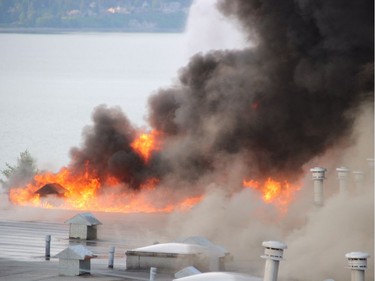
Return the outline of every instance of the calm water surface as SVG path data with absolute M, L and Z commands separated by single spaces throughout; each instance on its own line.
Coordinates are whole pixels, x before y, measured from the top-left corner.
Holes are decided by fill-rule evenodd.
M 146 126 L 145 117 L 147 113 L 147 98 L 155 91 L 162 87 L 169 87 L 176 78 L 178 69 L 187 63 L 187 54 L 184 34 L 122 34 L 118 33 L 102 34 L 0 34 L 0 169 L 5 168 L 5 162 L 14 165 L 20 152 L 27 149 L 37 159 L 39 168 L 55 170 L 69 163 L 69 151 L 71 147 L 80 145 L 82 128 L 91 123 L 91 114 L 94 107 L 100 104 L 111 106 L 120 106 L 132 122 L 137 126 Z

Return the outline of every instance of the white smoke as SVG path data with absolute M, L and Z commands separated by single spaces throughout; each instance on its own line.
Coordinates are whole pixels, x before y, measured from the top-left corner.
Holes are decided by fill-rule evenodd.
M 290 204 L 288 212 L 285 216 L 281 216 L 273 205 L 265 204 L 261 199 L 257 191 L 247 189 L 231 193 L 228 188 L 221 188 L 213 184 L 207 187 L 204 200 L 187 213 L 172 213 L 168 229 L 170 237 L 184 237 L 194 235 L 202 235 L 227 248 L 233 256 L 233 262 L 228 265 L 227 270 L 236 270 L 262 276 L 265 262 L 260 257 L 263 251 L 261 243 L 268 240 L 278 240 L 286 243 L 288 247 L 284 254 L 285 260 L 280 263 L 279 280 L 308 281 L 323 280 L 330 278 L 337 280 L 350 280 L 350 270 L 345 268 L 347 264 L 346 253 L 354 251 L 366 252 L 370 254 L 365 280 L 373 280 L 374 276 L 373 258 L 374 248 L 374 192 L 373 169 L 369 168 L 366 158 L 373 158 L 373 109 L 364 107 L 363 113 L 357 120 L 356 129 L 352 137 L 353 145 L 345 150 L 338 146 L 304 166 L 305 176 L 302 180 L 302 189 L 296 193 L 296 199 Z M 328 168 L 324 185 L 325 206 L 318 208 L 313 206 L 313 184 L 309 169 L 317 165 Z M 340 195 L 336 167 L 347 166 L 351 171 L 348 177 L 348 196 Z M 362 191 L 356 189 L 352 171 L 361 170 L 366 173 Z
M 242 49 L 249 45 L 235 20 L 230 21 L 221 14 L 216 7 L 217 0 L 195 0 L 190 9 L 186 30 L 187 50 L 189 57 L 200 52 L 205 53 L 212 50 L 235 49 Z

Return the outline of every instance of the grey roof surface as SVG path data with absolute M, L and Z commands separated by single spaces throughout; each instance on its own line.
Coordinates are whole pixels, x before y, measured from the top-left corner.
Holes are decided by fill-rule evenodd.
M 264 279 L 256 277 L 243 274 L 224 272 L 210 272 L 208 273 L 196 274 L 191 276 L 175 279 L 173 280 L 176 281 L 261 281 Z

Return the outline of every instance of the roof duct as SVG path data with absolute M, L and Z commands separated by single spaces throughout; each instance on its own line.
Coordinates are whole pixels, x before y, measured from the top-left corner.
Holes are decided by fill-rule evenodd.
M 353 171 L 354 179 L 357 192 L 362 192 L 363 190 L 364 176 L 364 172 L 362 171 Z
M 339 173 L 338 174 L 339 184 L 340 194 L 345 195 L 347 195 L 348 191 L 348 184 L 347 182 L 349 169 L 345 167 L 340 167 L 335 170 Z
M 266 260 L 264 276 L 264 281 L 276 281 L 278 273 L 279 263 L 283 258 L 283 250 L 287 248 L 287 245 L 281 242 L 275 241 L 266 241 L 262 243 L 262 245 L 265 249 L 264 255 L 260 256 Z
M 323 186 L 323 181 L 325 178 L 325 172 L 328 171 L 324 168 L 318 167 L 316 167 L 309 170 L 312 172 L 312 178 L 314 182 L 314 205 L 318 206 L 322 206 L 324 205 Z
M 367 259 L 369 256 L 369 254 L 362 252 L 350 252 L 345 255 L 348 260 L 348 268 L 351 269 L 351 281 L 365 281 L 365 271 L 367 267 Z

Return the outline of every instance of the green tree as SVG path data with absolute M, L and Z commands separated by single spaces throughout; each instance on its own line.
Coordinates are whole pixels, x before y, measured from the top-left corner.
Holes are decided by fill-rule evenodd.
M 5 180 L 0 179 L 0 182 L 4 188 L 8 190 L 9 188 L 14 187 L 26 185 L 35 175 L 37 172 L 36 161 L 30 154 L 26 149 L 24 152 L 21 152 L 19 157 L 17 160 L 17 165 L 13 166 L 7 163 L 5 164 L 7 168 L 1 171 L 1 174 L 7 179 Z

